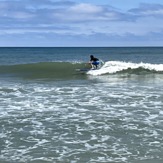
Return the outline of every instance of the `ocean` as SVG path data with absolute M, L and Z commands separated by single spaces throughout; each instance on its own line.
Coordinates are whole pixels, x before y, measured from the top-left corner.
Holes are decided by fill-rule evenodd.
M 0 163 L 163 163 L 163 47 L 73 47 L 60 47 L 56 48 L 44 47 L 26 48 L 10 47 L 1 47 L 0 50 L 0 149 Z M 98 70 L 92 70 L 84 73 L 75 70 L 82 68 L 89 68 L 89 57 L 91 54 L 105 62 L 102 68 Z

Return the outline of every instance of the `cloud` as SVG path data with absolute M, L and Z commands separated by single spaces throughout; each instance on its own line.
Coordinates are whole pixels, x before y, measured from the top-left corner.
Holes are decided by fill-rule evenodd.
M 100 6 L 93 5 L 91 4 L 82 3 L 78 4 L 71 6 L 68 10 L 71 12 L 77 13 L 90 14 L 97 14 L 102 12 L 103 10 L 104 9 Z
M 147 46 L 151 45 L 155 46 L 162 46 L 161 42 L 163 41 L 163 30 L 162 32 L 154 33 L 148 33 L 142 36 L 138 36 L 133 34 L 134 33 L 127 33 L 123 35 L 111 34 L 97 33 L 93 33 L 89 35 L 82 34 L 76 35 L 74 35 L 66 33 L 62 34 L 56 33 L 41 33 L 29 32 L 28 35 L 21 33 L 4 36 L 1 36 L 0 45 L 4 45 L 7 44 L 11 46 L 144 46 L 142 45 Z M 15 42 L 15 37 L 19 37 L 20 38 L 16 41 Z
M 123 11 L 112 6 L 106 5 L 107 6 L 102 5 L 98 5 L 87 3 L 76 3 L 72 1 L 68 1 L 64 0 L 62 1 L 46 0 L 15 0 L 11 1 L 5 0 L 7 1 L 0 1 L 0 23 L 5 24 L 10 23 L 10 25 L 16 23 L 23 23 L 22 22 L 29 24 L 40 24 L 44 23 L 51 24 L 57 23 L 64 24 L 78 23 L 89 22 L 108 22 L 115 21 L 119 22 L 120 21 L 124 21 L 128 22 L 137 20 L 141 17 L 154 16 L 158 16 L 163 17 L 163 5 L 157 4 L 151 4 L 143 3 L 137 8 L 130 9 L 129 11 Z
M 5 19 L 6 21 L 7 22 L 3 21 L 3 25 L 5 22 L 6 24 L 11 22 L 13 19 L 13 21 L 18 20 L 28 20 L 29 18 L 33 18 L 35 15 L 25 7 L 23 3 L 18 1 L 10 2 L 12 1 L 0 1 L 0 17 L 1 19 Z
M 22 1 L 16 0 L 18 1 L 0 1 L 0 7 L 1 9 L 0 14 L 0 18 L 4 18 L 11 22 L 12 24 L 12 21 L 27 21 L 27 23 L 31 23 L 33 22 L 38 23 L 42 23 L 46 22 L 51 24 L 51 22 L 62 23 L 77 23 L 89 21 L 105 21 L 116 20 L 120 19 L 121 13 L 112 9 L 112 7 L 108 7 L 97 5 L 86 3 L 77 3 L 69 1 L 65 1 L 35 0 L 26 0 Z
M 162 17 L 163 15 L 163 5 L 157 4 L 151 4 L 143 3 L 137 8 L 136 8 L 129 10 L 129 12 L 138 16 L 157 16 Z
M 162 25 L 163 21 L 163 5 L 157 4 L 146 3 L 142 3 L 137 7 L 131 9 L 127 11 L 108 5 L 99 5 L 92 3 L 76 2 L 78 1 L 58 0 L 5 0 L 0 0 L 0 35 L 3 36 L 3 39 L 12 37 L 16 37 L 21 35 L 22 39 L 29 38 L 27 39 L 32 41 L 35 37 L 35 42 L 38 37 L 43 37 L 48 43 L 48 37 L 52 41 L 56 41 L 60 40 L 60 44 L 63 40 L 67 44 L 73 40 L 73 42 L 79 41 L 78 43 L 83 45 L 87 45 L 95 42 L 98 44 L 111 44 L 117 41 L 119 44 L 125 42 L 135 42 L 138 40 L 144 41 L 148 41 L 148 37 L 149 38 L 153 37 L 153 41 L 156 40 L 156 35 L 158 39 L 159 33 L 162 37 L 163 29 Z M 43 38 L 40 40 L 44 42 Z M 161 40 L 160 36 L 158 40 Z

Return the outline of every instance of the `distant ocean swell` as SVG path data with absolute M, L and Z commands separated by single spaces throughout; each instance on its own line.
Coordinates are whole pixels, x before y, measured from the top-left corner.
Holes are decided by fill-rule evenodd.
M 4 65 L 0 66 L 0 77 L 5 77 L 3 76 L 12 77 L 18 77 L 32 79 L 47 78 L 60 79 L 64 79 L 68 78 L 70 79 L 79 75 L 79 72 L 76 72 L 76 69 L 85 68 L 90 68 L 89 64 L 84 63 L 70 62 L 41 62 L 39 63 L 22 64 L 12 65 Z M 96 76 L 98 75 L 119 74 L 127 73 L 130 74 L 151 74 L 149 73 L 158 74 L 163 74 L 163 64 L 158 64 L 140 63 L 136 63 L 117 61 L 107 61 L 109 62 L 105 62 L 105 63 L 101 69 L 97 70 L 91 70 L 86 74 L 88 75 L 92 75 Z

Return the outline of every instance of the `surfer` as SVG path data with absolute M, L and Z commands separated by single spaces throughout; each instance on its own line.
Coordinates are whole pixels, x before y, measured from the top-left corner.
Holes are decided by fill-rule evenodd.
M 92 55 L 90 55 L 90 63 L 89 61 L 90 65 L 91 63 L 92 69 L 97 69 L 99 64 L 100 64 L 100 62 L 98 58 L 96 58 Z

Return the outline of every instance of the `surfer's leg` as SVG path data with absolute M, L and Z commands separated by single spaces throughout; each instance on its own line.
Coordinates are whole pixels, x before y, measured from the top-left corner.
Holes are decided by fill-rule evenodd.
M 96 62 L 93 62 L 94 67 L 97 69 L 99 64 L 99 61 L 94 61 Z

